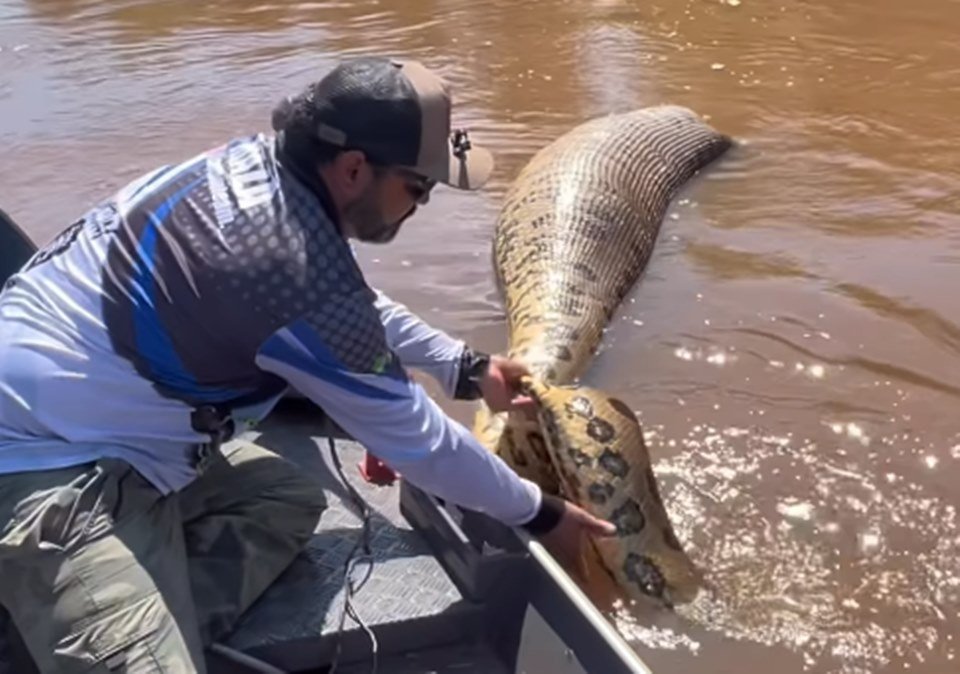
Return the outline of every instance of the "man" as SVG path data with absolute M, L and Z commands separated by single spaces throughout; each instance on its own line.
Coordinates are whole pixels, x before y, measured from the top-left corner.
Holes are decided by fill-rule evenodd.
M 363 57 L 343 64 L 274 111 L 275 139 L 261 135 L 237 140 L 175 166 L 163 167 L 139 179 L 71 225 L 11 278 L 0 298 L 0 596 L 42 672 L 111 671 L 204 671 L 202 649 L 220 637 L 289 564 L 312 534 L 326 500 L 313 480 L 278 456 L 251 444 L 218 441 L 262 418 L 290 386 L 315 402 L 343 429 L 414 484 L 454 502 L 539 534 L 560 555 L 577 555 L 582 534 L 611 534 L 613 528 L 521 479 L 446 415 L 405 372 L 404 366 L 425 369 L 453 398 L 483 398 L 497 410 L 514 407 L 522 364 L 473 352 L 461 342 L 431 327 L 366 284 L 347 240 L 388 242 L 439 181 L 463 190 L 480 188 L 492 170 L 492 157 L 462 133 L 450 133 L 450 100 L 443 82 L 418 63 Z

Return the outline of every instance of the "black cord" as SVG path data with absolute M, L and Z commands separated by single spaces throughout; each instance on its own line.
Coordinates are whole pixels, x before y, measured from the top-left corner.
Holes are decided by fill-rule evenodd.
M 378 642 L 375 635 L 362 619 L 353 604 L 352 599 L 370 578 L 375 561 L 372 554 L 370 539 L 370 513 L 368 505 L 345 476 L 335 445 L 334 437 L 327 437 L 333 462 L 339 476 L 361 514 L 362 522 L 362 531 L 346 559 L 344 577 L 344 602 L 338 629 L 335 654 L 328 674 L 334 674 L 337 668 L 342 648 L 342 637 L 347 615 L 366 633 L 371 643 L 372 659 L 371 674 L 378 674 Z M 354 583 L 353 573 L 357 565 L 362 562 L 367 562 L 367 573 L 358 583 Z M 363 555 L 356 554 L 362 548 Z

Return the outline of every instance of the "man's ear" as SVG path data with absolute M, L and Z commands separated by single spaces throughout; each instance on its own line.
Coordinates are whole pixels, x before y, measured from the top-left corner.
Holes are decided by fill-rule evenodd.
M 372 177 L 372 172 L 363 152 L 356 150 L 349 150 L 338 154 L 333 163 L 333 177 L 336 182 L 338 191 L 348 199 L 353 199 L 364 191 Z

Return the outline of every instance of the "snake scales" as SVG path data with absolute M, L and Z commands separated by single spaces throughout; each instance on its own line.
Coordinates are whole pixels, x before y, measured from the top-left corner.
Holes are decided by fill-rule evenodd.
M 653 598 L 667 605 L 694 598 L 701 575 L 682 549 L 664 509 L 638 420 L 628 406 L 596 389 L 575 385 L 589 367 L 610 317 L 647 266 L 667 207 L 678 190 L 695 174 L 725 152 L 733 143 L 688 109 L 676 106 L 658 106 L 592 119 L 568 131 L 534 155 L 509 188 L 496 225 L 494 240 L 494 266 L 507 313 L 509 355 L 524 362 L 534 375 L 528 391 L 539 405 L 536 421 L 516 413 L 493 415 L 482 405 L 474 422 L 474 433 L 522 475 L 618 526 L 615 538 L 594 541 L 595 551 L 605 569 L 629 598 Z

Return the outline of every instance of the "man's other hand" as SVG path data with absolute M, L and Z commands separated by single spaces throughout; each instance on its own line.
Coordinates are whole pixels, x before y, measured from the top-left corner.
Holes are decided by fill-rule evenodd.
M 590 537 L 608 537 L 616 534 L 617 529 L 614 524 L 596 517 L 571 502 L 563 500 L 564 510 L 560 520 L 552 530 L 539 536 L 540 541 L 555 559 L 567 569 L 574 570 L 585 579 L 587 573 L 585 565 L 587 546 Z
M 519 361 L 495 355 L 490 358 L 489 366 L 486 375 L 478 382 L 484 401 L 493 412 L 512 411 L 524 411 L 530 413 L 534 411 L 535 404 L 532 399 L 519 393 L 521 378 L 530 374 L 526 366 Z

